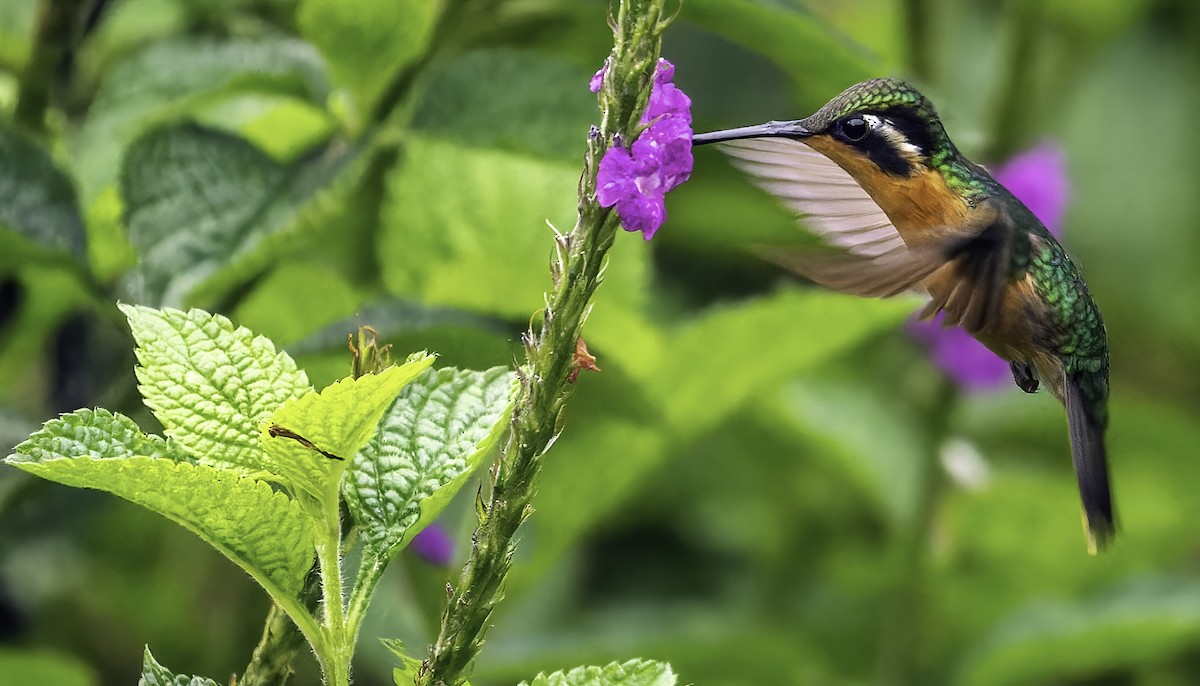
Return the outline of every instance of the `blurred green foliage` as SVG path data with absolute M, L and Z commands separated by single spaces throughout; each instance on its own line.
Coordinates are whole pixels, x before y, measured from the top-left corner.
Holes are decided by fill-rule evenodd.
M 962 397 L 942 380 L 901 326 L 916 302 L 850 300 L 795 283 L 751 255 L 755 241 L 805 239 L 789 218 L 710 150 L 698 150 L 694 178 L 668 198 L 669 221 L 652 244 L 621 234 L 584 337 L 603 371 L 581 375 L 562 436 L 551 453 L 502 608 L 471 683 L 513 684 L 540 672 L 637 656 L 669 661 L 686 684 L 1043 684 L 1171 686 L 1200 683 L 1200 464 L 1190 454 L 1200 442 L 1200 155 L 1200 9 L 1187 0 L 954 2 L 941 0 L 686 0 L 664 43 L 700 130 L 804 116 L 845 86 L 873 74 L 911 77 L 937 103 L 951 135 L 972 158 L 994 163 L 1046 137 L 1064 145 L 1073 188 L 1064 234 L 1106 316 L 1113 352 L 1112 462 L 1122 534 L 1115 548 L 1097 559 L 1085 555 L 1062 410 L 1048 397 L 1006 391 Z M 348 373 L 345 334 L 368 323 L 399 350 L 431 349 L 459 367 L 509 366 L 520 353 L 517 336 L 543 301 L 554 227 L 569 226 L 587 126 L 598 116 L 585 85 L 612 45 L 603 0 L 356 0 L 124 0 L 85 2 L 53 81 L 45 124 L 15 116 L 36 34 L 38 0 L 0 1 L 0 443 L 13 446 L 54 414 L 96 404 L 125 412 L 157 431 L 136 397 L 128 336 L 113 302 L 208 307 L 288 347 L 319 387 Z M 268 602 L 243 574 L 193 536 L 118 499 L 40 482 L 7 468 L 0 478 L 0 684 L 129 684 L 146 643 L 173 669 L 218 677 L 243 669 Z M 356 683 L 390 684 L 395 658 L 372 637 L 395 636 L 422 647 L 433 637 L 450 571 L 406 557 L 388 573 L 364 628 Z M 468 487 L 442 518 L 468 552 L 476 489 Z M 301 662 L 294 684 L 315 684 L 316 665 Z M 972 466 L 969 474 L 942 468 L 942 455 Z

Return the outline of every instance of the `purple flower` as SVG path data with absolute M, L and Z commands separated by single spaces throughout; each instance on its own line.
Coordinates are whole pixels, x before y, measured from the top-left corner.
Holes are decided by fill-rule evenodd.
M 1061 226 L 1069 192 L 1064 156 L 1061 148 L 1052 143 L 1044 143 L 1014 157 L 994 171 L 993 176 L 1032 211 L 1055 237 L 1061 238 Z M 927 322 L 912 322 L 909 329 L 914 338 L 928 346 L 932 362 L 965 391 L 976 392 L 994 389 L 1007 383 L 1011 377 L 1009 365 L 959 327 L 943 327 L 944 313 Z
M 409 547 L 417 556 L 436 566 L 448 566 L 454 557 L 454 541 L 439 524 L 433 523 L 416 535 L 412 540 Z
M 616 141 L 606 152 L 599 165 L 596 198 L 602 207 L 615 207 L 625 229 L 632 232 L 641 232 L 647 241 L 651 238 L 666 219 L 664 195 L 690 177 L 693 163 L 692 157 L 690 99 L 673 84 L 674 65 L 660 58 L 651 93 L 641 123 L 647 126 L 628 149 Z M 607 63 L 591 80 L 589 87 L 593 92 L 599 92 L 607 69 Z

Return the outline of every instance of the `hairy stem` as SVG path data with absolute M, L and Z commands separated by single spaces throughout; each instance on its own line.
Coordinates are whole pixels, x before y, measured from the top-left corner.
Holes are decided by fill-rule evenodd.
M 600 98 L 602 124 L 589 137 L 584 169 L 580 182 L 577 222 L 569 235 L 556 237 L 556 254 L 551 269 L 555 287 L 542 314 L 541 330 L 530 329 L 523 337 L 528 361 L 519 372 L 521 383 L 508 438 L 496 469 L 491 495 L 473 537 L 473 548 L 456 588 L 451 588 L 438 637 L 417 678 L 423 686 L 460 686 L 469 676 L 471 665 L 482 646 L 492 611 L 501 598 L 515 548 L 517 529 L 531 513 L 542 457 L 559 431 L 561 415 L 570 394 L 577 342 L 594 294 L 601 281 L 605 256 L 614 240 L 619 218 L 609 209 L 600 207 L 594 198 L 599 161 L 616 136 L 631 140 L 650 91 L 660 49 L 664 0 L 622 0 L 612 23 L 615 40 Z
M 278 604 L 272 604 L 268 613 L 262 636 L 252 655 L 251 661 L 237 684 L 241 686 L 283 686 L 292 672 L 292 664 L 304 647 L 305 641 L 303 635 Z

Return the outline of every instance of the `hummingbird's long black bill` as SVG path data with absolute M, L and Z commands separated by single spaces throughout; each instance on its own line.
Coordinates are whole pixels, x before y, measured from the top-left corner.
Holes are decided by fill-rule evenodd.
M 803 126 L 800 120 L 794 121 L 772 121 L 764 124 L 693 135 L 692 141 L 694 145 L 699 145 L 740 139 L 774 137 L 781 137 L 799 139 L 811 136 L 813 133 Z

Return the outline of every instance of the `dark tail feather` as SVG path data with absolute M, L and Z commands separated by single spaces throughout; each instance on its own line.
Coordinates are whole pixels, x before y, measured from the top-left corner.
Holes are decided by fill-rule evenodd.
M 1073 460 L 1081 496 L 1090 552 L 1102 550 L 1115 534 L 1116 529 L 1114 520 L 1102 423 L 1096 419 L 1096 415 L 1080 384 L 1081 379 L 1072 375 L 1066 375 L 1066 407 Z

